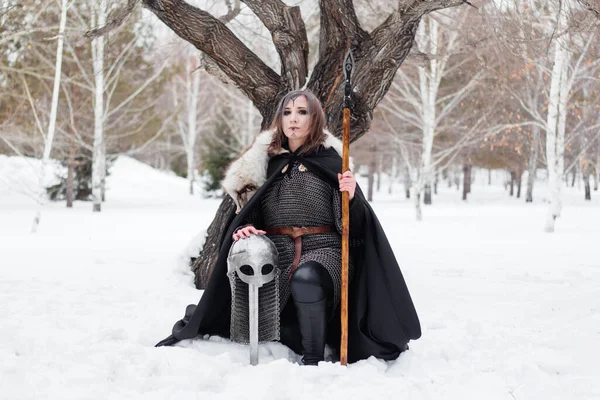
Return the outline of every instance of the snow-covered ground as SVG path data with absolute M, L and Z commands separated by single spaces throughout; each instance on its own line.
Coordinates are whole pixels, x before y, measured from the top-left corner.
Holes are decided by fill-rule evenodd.
M 211 221 L 219 201 L 188 196 L 186 180 L 161 173 L 131 159 L 119 158 L 109 178 L 107 200 L 101 213 L 91 213 L 91 204 L 78 202 L 72 210 L 52 203 L 44 210 L 38 234 L 29 234 L 36 204 L 18 187 L 35 181 L 23 159 L 0 157 L 0 400 L 66 399 L 389 399 L 600 399 L 598 367 L 600 336 L 600 254 L 600 192 L 592 192 L 594 200 L 585 204 L 581 190 L 566 189 L 564 210 L 554 234 L 543 233 L 546 208 L 543 185 L 537 186 L 534 205 L 509 197 L 499 183 L 487 187 L 483 178 L 476 180 L 468 204 L 460 202 L 460 193 L 441 184 L 434 206 L 424 208 L 424 222 L 416 223 L 411 203 L 402 198 L 400 186 L 393 194 L 377 193 L 373 204 L 392 243 L 421 318 L 424 336 L 396 361 L 365 360 L 346 367 L 326 362 L 316 367 L 300 367 L 288 349 L 277 343 L 261 346 L 259 367 L 249 366 L 248 348 L 219 339 L 186 341 L 175 347 L 153 348 L 154 343 L 166 336 L 188 303 L 196 303 L 202 292 L 195 290 L 184 260 L 191 242 Z

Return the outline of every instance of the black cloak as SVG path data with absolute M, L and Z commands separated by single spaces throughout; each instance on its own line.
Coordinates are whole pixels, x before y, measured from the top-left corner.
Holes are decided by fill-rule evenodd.
M 358 186 L 351 209 L 361 208 L 359 213 L 364 219 L 361 224 L 360 240 L 352 240 L 350 250 L 355 269 L 354 276 L 349 286 L 348 345 L 348 361 L 353 362 L 373 356 L 381 359 L 390 360 L 397 358 L 401 352 L 407 349 L 408 342 L 421 336 L 420 323 L 405 281 L 386 236 L 374 212 Z M 230 329 L 231 292 L 227 275 L 227 258 L 234 230 L 243 224 L 251 210 L 260 203 L 259 199 L 275 178 L 279 176 L 284 166 L 298 158 L 310 170 L 335 188 L 339 187 L 337 174 L 341 172 L 342 162 L 340 155 L 331 147 L 311 154 L 301 155 L 285 153 L 269 159 L 266 181 L 236 216 L 234 210 L 229 217 L 228 229 L 222 233 L 220 251 L 205 290 L 198 304 L 187 305 L 184 318 L 174 325 L 171 335 L 160 342 L 155 346 L 173 345 L 181 340 L 194 338 L 203 334 L 217 335 L 228 338 Z M 327 343 L 339 350 L 339 335 L 336 341 Z M 357 237 L 357 232 L 352 232 L 352 237 Z M 339 307 L 335 315 L 339 315 Z

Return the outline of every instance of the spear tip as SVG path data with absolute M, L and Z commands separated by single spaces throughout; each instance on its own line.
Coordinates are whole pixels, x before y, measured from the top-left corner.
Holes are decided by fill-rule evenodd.
M 354 67 L 354 60 L 351 49 L 349 50 L 345 57 L 344 66 L 344 72 L 346 80 L 349 80 Z

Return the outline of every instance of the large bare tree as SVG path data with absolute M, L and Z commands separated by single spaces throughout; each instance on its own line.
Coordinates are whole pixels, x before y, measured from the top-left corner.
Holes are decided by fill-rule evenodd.
M 281 69 L 278 73 L 268 66 L 237 37 L 225 24 L 239 12 L 239 2 L 230 5 L 227 15 L 219 17 L 187 3 L 183 0 L 128 0 L 122 11 L 104 27 L 89 33 L 92 37 L 102 34 L 119 25 L 138 4 L 148 9 L 179 36 L 196 47 L 251 100 L 263 117 L 262 128 L 266 128 L 272 120 L 277 101 L 285 92 L 307 86 L 322 102 L 326 113 L 328 128 L 338 136 L 342 131 L 343 59 L 348 50 L 352 50 L 355 61 L 353 77 L 353 94 L 351 140 L 355 140 L 367 132 L 371 124 L 373 110 L 388 91 L 396 72 L 410 52 L 420 20 L 425 15 L 434 11 L 463 4 L 472 4 L 465 0 L 397 0 L 397 5 L 380 25 L 370 32 L 362 29 L 352 0 L 319 0 L 320 16 L 319 55 L 309 80 L 308 61 L 309 46 L 306 29 L 299 7 L 286 5 L 282 0 L 243 0 L 244 4 L 255 14 L 269 31 L 281 61 Z M 204 287 L 218 253 L 219 234 L 228 222 L 225 218 L 232 207 L 232 199 L 225 199 L 208 231 L 203 251 L 194 264 L 197 288 Z

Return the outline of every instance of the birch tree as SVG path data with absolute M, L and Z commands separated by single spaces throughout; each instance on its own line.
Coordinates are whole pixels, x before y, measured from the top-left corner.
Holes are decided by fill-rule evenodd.
M 594 39 L 593 34 L 584 38 L 582 51 L 571 67 L 570 63 L 574 57 L 572 50 L 574 41 L 568 30 L 568 21 L 569 11 L 575 9 L 571 1 L 555 3 L 555 9 L 556 28 L 558 35 L 554 41 L 554 54 L 548 105 L 546 137 L 546 153 L 548 169 L 548 177 L 550 201 L 544 228 L 545 232 L 554 232 L 556 219 L 561 216 L 562 206 L 561 191 L 565 160 L 565 134 L 568 114 L 567 105 L 571 91 L 578 76 L 581 72 L 582 63 Z
M 196 176 L 195 151 L 196 138 L 198 137 L 197 121 L 198 117 L 198 99 L 200 88 L 200 74 L 197 70 L 197 66 L 193 64 L 189 64 L 191 67 L 189 71 L 189 81 L 191 81 L 187 88 L 188 120 L 188 129 L 187 140 L 185 136 L 182 138 L 186 148 L 186 156 L 188 168 L 188 178 L 190 195 L 194 195 L 194 185 Z
M 104 124 L 105 120 L 104 97 L 105 86 L 104 85 L 104 36 L 98 36 L 91 41 L 94 78 L 94 133 L 92 163 L 92 190 L 93 212 L 100 212 L 102 203 L 103 193 L 103 186 L 105 178 L 106 158 L 106 152 L 104 140 Z M 92 1 L 91 10 L 91 26 L 103 26 L 106 24 L 107 10 L 107 0 Z
M 228 126 L 230 130 L 233 134 L 233 138 L 236 144 L 236 149 L 238 153 L 249 147 L 251 145 L 259 131 L 257 127 L 260 123 L 260 115 L 252 102 L 248 99 L 240 95 L 239 91 L 230 87 L 225 87 L 217 93 L 218 98 L 222 104 L 227 104 L 232 110 L 230 117 L 223 120 Z
M 92 73 L 88 72 L 88 62 L 79 55 L 80 49 L 68 42 L 69 55 L 76 66 L 82 81 L 80 85 L 90 91 L 93 97 L 93 139 L 91 148 L 92 154 L 92 190 L 93 212 L 100 212 L 102 203 L 105 197 L 105 182 L 107 151 L 107 131 L 121 131 L 121 137 L 128 137 L 148 126 L 144 118 L 150 109 L 159 102 L 150 96 L 143 105 L 138 101 L 160 77 L 167 64 L 164 58 L 156 68 L 140 77 L 139 71 L 130 71 L 130 75 L 136 76 L 136 80 L 126 81 L 124 70 L 135 63 L 134 59 L 139 53 L 137 42 L 142 39 L 134 33 L 129 32 L 125 41 L 115 46 L 115 38 L 113 41 L 114 51 L 109 54 L 104 36 L 96 36 L 90 42 Z M 83 33 L 92 28 L 106 25 L 108 13 L 114 3 L 108 0 L 90 1 L 76 8 L 79 31 Z M 132 106 L 137 100 L 136 111 L 128 112 L 127 108 Z M 80 138 L 79 143 L 85 146 L 84 140 Z M 158 131 L 163 131 L 159 126 Z
M 554 53 L 550 92 L 548 100 L 547 128 L 546 133 L 546 150 L 548 170 L 548 178 L 550 201 L 544 231 L 553 233 L 555 229 L 555 220 L 560 216 L 562 207 L 561 194 L 562 178 L 564 170 L 564 141 L 567 111 L 566 106 L 568 95 L 568 66 L 571 55 L 567 47 L 568 43 L 564 34 L 556 39 L 554 45 Z M 567 10 L 563 7 L 559 7 L 556 11 L 556 27 L 558 32 L 564 32 L 567 26 Z
M 11 0 L 0 3 L 0 126 L 0 144 L 6 152 L 26 155 L 42 160 L 45 149 L 52 107 L 53 87 L 56 76 L 57 37 L 64 39 L 64 35 L 56 35 L 60 28 L 61 2 L 43 0 L 18 2 Z M 38 52 L 44 54 L 43 61 L 37 57 Z M 61 70 L 64 70 L 64 57 L 61 61 Z M 54 123 L 55 130 L 60 128 L 60 124 Z M 64 75 L 59 82 L 64 83 Z M 36 191 L 35 200 L 39 199 Z M 53 147 L 57 143 L 53 140 Z
M 530 48 L 527 45 L 525 27 L 522 23 L 519 28 L 519 34 L 521 41 L 518 51 L 522 58 L 522 61 L 527 65 L 524 69 L 524 97 L 522 101 L 525 110 L 529 115 L 533 123 L 531 126 L 531 141 L 528 162 L 528 175 L 526 193 L 526 202 L 533 202 L 533 189 L 536 175 L 540 144 L 540 132 L 541 128 L 540 124 L 543 120 L 539 112 L 540 108 L 540 100 L 544 85 L 543 74 L 543 70 L 538 63 L 534 63 L 536 67 L 532 68 L 526 67 L 531 64 L 532 57 L 529 53 Z M 516 7 L 521 17 L 527 14 L 529 18 L 535 19 L 540 17 L 538 9 L 531 0 L 520 0 Z M 533 26 L 531 30 L 535 32 L 537 27 Z
M 64 36 L 67 19 L 67 15 L 69 4 L 67 0 L 62 0 L 60 11 L 60 25 L 57 38 L 57 44 L 55 70 L 52 99 L 49 123 L 44 142 L 44 152 L 42 157 L 41 170 L 39 180 L 38 207 L 32 227 L 32 233 L 36 233 L 40 223 L 42 210 L 46 203 L 47 199 L 45 188 L 45 180 L 48 173 L 48 167 L 55 134 L 57 110 L 58 110 L 59 95 L 61 80 L 62 58 L 63 54 Z
M 177 74 L 171 85 L 173 104 L 178 113 L 177 126 L 177 130 L 182 141 L 186 156 L 187 174 L 190 195 L 194 195 L 194 187 L 196 184 L 196 173 L 199 162 L 196 156 L 196 147 L 197 139 L 201 136 L 206 124 L 210 119 L 211 108 L 209 106 L 209 99 L 215 99 L 207 93 L 206 89 L 201 92 L 201 67 L 198 55 L 189 55 L 183 59 L 183 69 L 181 73 Z M 199 98 L 202 92 L 205 100 L 200 104 Z M 202 106 L 202 112 L 200 112 L 200 105 Z
M 4 46 L 0 58 L 0 117 L 1 123 L 0 142 L 5 153 L 14 153 L 42 159 L 46 131 L 38 126 L 48 126 L 50 117 L 56 46 L 49 36 L 55 36 L 59 26 L 60 6 L 55 0 L 27 0 L 13 3 L 4 15 L 6 23 L 0 27 L 0 39 Z M 157 106 L 162 83 L 169 75 L 162 77 L 161 70 L 165 63 L 156 63 L 154 53 L 148 52 L 153 46 L 153 36 L 145 27 L 145 22 L 127 26 L 111 36 L 109 44 L 105 38 L 104 93 L 104 144 L 109 156 L 117 154 L 133 154 L 140 151 L 164 131 L 163 124 L 170 120 L 169 107 Z M 61 72 L 60 99 L 58 106 L 51 157 L 65 163 L 74 150 L 76 159 L 91 164 L 93 147 L 95 83 L 92 46 L 80 37 L 91 27 L 90 2 L 71 2 L 68 14 L 69 18 L 65 33 Z M 87 169 L 78 169 L 74 180 L 88 182 Z M 90 200 L 84 188 L 79 199 Z M 64 192 L 64 188 L 56 186 L 55 190 Z
M 469 9 L 461 9 L 449 15 L 438 13 L 428 15 L 421 20 L 416 37 L 416 50 L 429 59 L 418 64 L 416 75 L 405 69 L 399 70 L 393 83 L 389 101 L 382 103 L 382 108 L 401 120 L 412 125 L 421 132 L 421 147 L 417 178 L 413 183 L 411 190 L 415 208 L 417 220 L 422 220 L 421 197 L 426 205 L 432 202 L 431 192 L 434 176 L 434 162 L 433 158 L 434 140 L 441 126 L 449 116 L 469 95 L 483 77 L 483 70 L 475 71 L 470 78 L 459 86 L 450 87 L 440 97 L 440 87 L 443 80 L 456 73 L 458 69 L 468 65 L 469 57 L 461 54 L 462 61 L 455 61 L 454 65 L 449 64 L 451 56 L 455 54 L 460 43 L 459 35 L 468 16 Z

